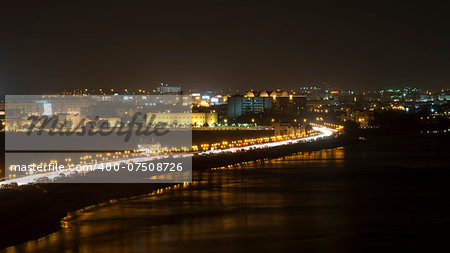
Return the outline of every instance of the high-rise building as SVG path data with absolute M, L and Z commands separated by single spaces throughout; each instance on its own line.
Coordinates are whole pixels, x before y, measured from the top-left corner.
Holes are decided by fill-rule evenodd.
M 272 106 L 272 112 L 275 114 L 283 114 L 295 116 L 293 115 L 299 115 L 305 110 L 306 106 L 306 96 L 302 95 L 290 95 L 287 97 L 273 97 Z
M 228 115 L 230 118 L 235 119 L 240 116 L 247 113 L 260 113 L 271 108 L 272 106 L 272 97 L 266 97 L 244 96 L 232 96 L 228 98 Z
M 259 93 L 251 91 L 243 96 L 239 95 L 232 96 L 228 98 L 228 116 L 233 119 L 235 119 L 240 116 L 247 113 L 253 113 L 255 114 L 269 111 L 275 114 L 298 115 L 306 109 L 306 96 L 302 95 L 290 95 L 285 91 L 264 91 Z

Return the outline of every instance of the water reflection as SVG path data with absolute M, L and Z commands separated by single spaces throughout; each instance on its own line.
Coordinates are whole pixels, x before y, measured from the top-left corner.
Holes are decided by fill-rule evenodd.
M 188 191 L 181 188 L 157 194 L 86 210 L 71 219 L 63 230 L 38 240 L 8 248 L 6 252 L 258 252 L 302 251 L 329 252 L 347 252 L 373 248 L 380 238 L 386 240 L 382 233 L 384 227 L 397 225 L 397 232 L 407 229 L 407 220 L 423 217 L 426 212 L 419 208 L 406 214 L 402 208 L 408 208 L 407 202 L 414 199 L 416 204 L 421 201 L 428 201 L 426 193 L 435 194 L 434 190 L 443 190 L 434 182 L 435 189 L 431 192 L 423 191 L 429 187 L 415 188 L 419 194 L 403 189 L 416 184 L 420 178 L 412 178 L 401 187 L 396 188 L 396 184 L 375 172 L 370 172 L 372 168 L 394 168 L 398 161 L 390 156 L 391 153 L 372 153 L 354 149 L 337 148 L 298 154 L 278 159 L 246 163 L 230 168 L 195 174 L 197 184 L 190 186 Z M 365 237 L 366 233 L 375 233 L 375 240 Z M 449 216 L 441 215 L 445 221 Z M 418 166 L 412 157 L 414 166 Z M 425 193 L 425 199 L 419 199 Z M 396 244 L 391 244 L 393 250 Z

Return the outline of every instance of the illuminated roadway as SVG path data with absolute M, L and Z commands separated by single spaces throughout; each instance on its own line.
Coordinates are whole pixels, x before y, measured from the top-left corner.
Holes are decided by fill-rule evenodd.
M 313 129 L 317 131 L 321 132 L 321 134 L 313 136 L 296 139 L 279 141 L 260 144 L 249 145 L 242 147 L 236 147 L 224 149 L 211 150 L 200 152 L 189 153 L 181 155 L 170 155 L 175 158 L 182 156 L 185 157 L 189 157 L 195 154 L 201 155 L 216 154 L 228 152 L 237 152 L 255 149 L 269 148 L 274 147 L 305 142 L 313 141 L 325 138 L 334 134 L 332 133 L 338 131 L 330 128 L 320 127 L 313 126 Z M 71 169 L 66 169 L 64 170 L 60 170 L 44 173 L 30 175 L 23 177 L 5 180 L 0 182 L 0 186 L 3 185 L 13 183 L 17 183 L 18 186 L 23 185 L 37 183 L 37 180 L 47 177 L 50 181 L 60 176 L 60 174 L 64 174 L 66 176 L 70 176 L 70 174 L 78 171 Z M 127 159 L 110 162 L 100 163 L 97 166 L 113 164 L 118 163 L 125 163 L 144 162 L 163 159 L 169 157 L 169 155 L 157 155 L 159 156 L 144 157 Z

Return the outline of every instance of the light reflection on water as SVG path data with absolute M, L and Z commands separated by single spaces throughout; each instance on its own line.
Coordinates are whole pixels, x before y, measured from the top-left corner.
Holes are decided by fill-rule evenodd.
M 329 252 L 347 252 L 358 250 L 358 240 L 365 239 L 360 235 L 361 231 L 376 233 L 381 229 L 379 222 L 402 227 L 410 219 L 424 214 L 418 211 L 406 214 L 394 208 L 406 206 L 408 199 L 417 199 L 414 191 L 397 189 L 391 181 L 387 181 L 377 173 L 371 172 L 373 168 L 391 168 L 389 164 L 401 164 L 389 152 L 372 155 L 356 149 L 349 151 L 342 148 L 302 153 L 288 157 L 261 162 L 253 162 L 237 166 L 230 170 L 219 170 L 195 175 L 198 184 L 191 186 L 189 190 L 177 189 L 163 194 L 125 201 L 87 210 L 72 218 L 67 228 L 46 237 L 19 246 L 8 248 L 6 252 L 255 252 L 306 251 Z M 420 161 L 412 158 L 402 166 L 421 166 Z M 370 247 L 377 244 L 377 240 L 367 240 L 365 246 Z M 404 160 L 405 153 L 398 151 L 397 156 Z M 420 189 L 415 189 L 422 194 L 428 194 Z M 393 187 L 397 190 L 392 194 Z

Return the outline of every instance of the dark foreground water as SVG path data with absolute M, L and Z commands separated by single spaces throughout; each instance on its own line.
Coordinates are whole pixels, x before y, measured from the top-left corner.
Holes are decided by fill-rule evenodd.
M 197 183 L 186 189 L 175 189 L 159 195 L 147 196 L 90 209 L 79 213 L 70 219 L 66 228 L 49 236 L 14 247 L 7 248 L 7 252 L 228 252 L 400 252 L 413 249 L 434 252 L 441 247 L 450 248 L 448 244 L 450 232 L 450 177 L 449 142 L 447 137 L 399 137 L 376 139 L 370 143 L 347 147 L 304 153 L 280 159 L 243 165 L 230 170 L 196 174 Z

